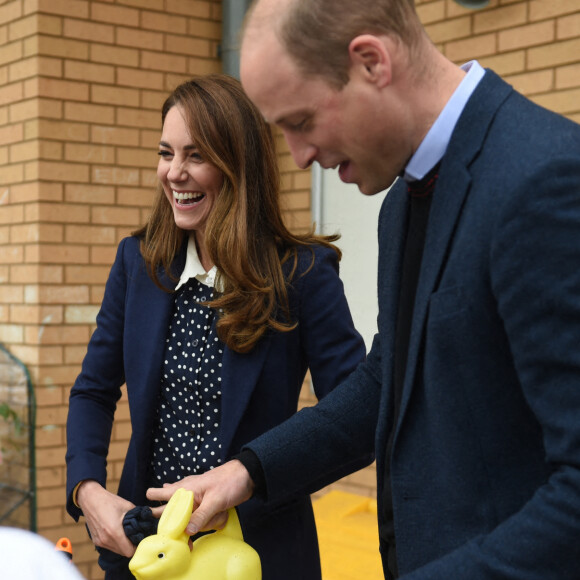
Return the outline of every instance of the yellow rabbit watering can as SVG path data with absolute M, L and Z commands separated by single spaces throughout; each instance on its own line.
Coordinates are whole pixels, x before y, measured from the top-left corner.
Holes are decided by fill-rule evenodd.
M 189 546 L 189 536 L 185 531 L 193 509 L 193 492 L 179 488 L 170 499 L 159 521 L 157 534 L 147 537 L 140 542 L 133 557 L 129 563 L 129 570 L 139 580 L 261 580 L 262 576 L 260 559 L 256 551 L 244 541 L 240 523 L 235 509 L 230 509 L 226 527 L 211 534 L 205 535 L 194 541 L 191 550 Z

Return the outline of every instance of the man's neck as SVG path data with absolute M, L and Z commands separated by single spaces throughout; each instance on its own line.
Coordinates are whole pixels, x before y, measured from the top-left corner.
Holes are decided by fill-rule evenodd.
M 409 90 L 408 94 L 412 95 L 416 122 L 414 142 L 416 150 L 430 129 L 465 76 L 465 72 L 460 68 L 440 54 L 434 46 L 429 41 L 420 54 L 423 59 L 418 73 L 413 76 L 413 85 Z

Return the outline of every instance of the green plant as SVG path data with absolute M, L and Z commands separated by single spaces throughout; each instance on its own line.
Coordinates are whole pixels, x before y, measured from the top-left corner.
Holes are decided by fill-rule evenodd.
M 17 434 L 20 434 L 22 427 L 22 421 L 18 415 L 6 402 L 0 404 L 0 417 L 3 417 L 5 421 L 13 423 Z
M 16 435 L 20 435 L 22 431 L 23 427 L 22 421 L 16 412 L 7 403 L 3 402 L 4 403 L 0 403 L 0 415 L 7 423 L 11 423 L 13 424 Z M 3 461 L 3 455 L 4 449 L 3 445 L 0 445 L 0 465 Z

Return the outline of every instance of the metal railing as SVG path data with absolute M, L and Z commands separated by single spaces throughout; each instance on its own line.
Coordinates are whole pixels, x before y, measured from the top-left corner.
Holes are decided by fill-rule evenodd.
M 4 346 L 0 344 L 0 524 L 37 531 L 35 429 L 36 407 L 34 392 L 29 373 L 24 364 L 6 350 Z

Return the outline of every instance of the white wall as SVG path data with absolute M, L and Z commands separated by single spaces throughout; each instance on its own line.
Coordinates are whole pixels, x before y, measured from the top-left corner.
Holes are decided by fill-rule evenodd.
M 313 200 L 314 216 L 321 234 L 340 233 L 342 238 L 337 243 L 343 252 L 343 257 L 340 263 L 340 273 L 356 327 L 363 337 L 368 351 L 372 343 L 372 339 L 376 331 L 376 319 L 378 311 L 377 298 L 377 265 L 378 255 L 377 228 L 379 211 L 386 192 L 371 196 L 362 195 L 356 186 L 342 183 L 336 170 L 317 170 L 313 174 L 313 182 L 320 173 L 320 192 L 315 184 L 313 188 Z

